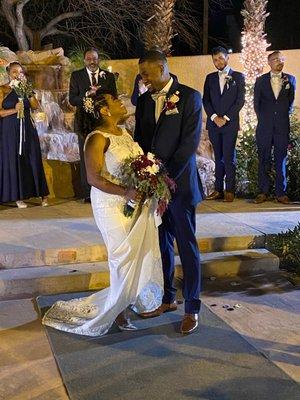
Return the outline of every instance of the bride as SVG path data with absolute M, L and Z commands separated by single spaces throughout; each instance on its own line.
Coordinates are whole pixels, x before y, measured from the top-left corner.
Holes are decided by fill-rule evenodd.
M 121 101 L 109 93 L 103 91 L 97 93 L 90 104 L 93 112 L 97 119 L 97 128 L 87 136 L 85 144 L 85 159 L 88 181 L 91 186 L 91 201 L 95 221 L 100 231 L 108 251 L 108 262 L 110 273 L 110 287 L 100 291 L 86 298 L 73 299 L 69 301 L 57 301 L 46 313 L 43 319 L 43 324 L 57 329 L 82 335 L 97 336 L 105 334 L 115 321 L 120 330 L 132 330 L 137 329 L 126 316 L 126 309 L 129 305 L 137 313 L 149 312 L 155 310 L 161 303 L 163 292 L 163 279 L 154 206 L 150 201 L 141 208 L 135 211 L 132 218 L 124 217 L 123 212 L 125 201 L 137 199 L 138 195 L 134 189 L 127 189 L 119 185 L 118 181 L 115 175 L 121 162 L 129 156 L 142 154 L 142 150 L 126 130 L 119 127 L 118 124 L 128 112 Z

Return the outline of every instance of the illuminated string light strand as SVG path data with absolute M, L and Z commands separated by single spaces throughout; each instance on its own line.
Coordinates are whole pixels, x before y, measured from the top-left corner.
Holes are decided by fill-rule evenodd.
M 257 121 L 253 106 L 254 86 L 256 78 L 262 74 L 263 69 L 267 62 L 266 51 L 270 44 L 267 43 L 266 36 L 264 30 L 266 19 L 269 15 L 266 11 L 268 0 L 246 0 L 244 3 L 244 9 L 240 12 L 244 18 L 244 27 L 242 33 L 242 42 L 241 61 L 243 65 L 246 83 L 245 104 L 242 111 L 242 130 L 247 132 L 256 128 Z

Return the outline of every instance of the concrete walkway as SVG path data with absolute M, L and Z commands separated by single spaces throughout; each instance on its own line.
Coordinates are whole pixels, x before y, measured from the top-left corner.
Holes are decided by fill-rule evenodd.
M 204 285 L 203 300 L 210 308 L 296 381 L 300 382 L 299 341 L 300 343 L 299 292 L 279 273 L 255 278 L 213 281 L 205 280 Z M 18 299 L 0 302 L 0 400 L 7 400 L 63 400 L 68 398 L 65 391 L 49 345 L 32 299 Z M 33 203 L 28 209 L 20 210 L 13 207 L 0 206 L 0 253 L 4 257 L 19 254 L 21 264 L 24 259 L 24 254 L 40 250 L 98 245 L 101 239 L 93 220 L 90 206 L 74 201 L 56 201 L 48 208 L 42 208 Z M 255 205 L 239 199 L 230 205 L 220 202 L 205 202 L 199 207 L 197 215 L 197 235 L 203 238 L 251 237 L 278 232 L 294 227 L 300 220 L 300 206 L 296 204 L 287 206 L 269 202 L 261 205 Z M 222 307 L 227 304 L 232 305 L 241 304 L 231 312 Z
M 91 208 L 89 204 L 82 204 L 76 201 L 63 201 L 56 200 L 49 208 L 43 208 L 32 202 L 28 209 L 18 209 L 14 207 L 8 207 L 0 206 L 0 257 L 6 255 L 6 259 L 11 254 L 20 254 L 23 265 L 30 265 L 30 256 L 36 251 L 63 248 L 77 248 L 100 245 L 103 241 L 93 219 Z M 205 201 L 197 208 L 197 237 L 206 238 L 252 237 L 275 233 L 292 228 L 300 221 L 300 204 L 294 204 L 286 206 L 276 203 L 267 202 L 260 205 L 256 205 L 243 200 L 237 200 L 232 203 L 227 203 L 212 201 Z M 26 263 L 26 253 L 28 258 Z

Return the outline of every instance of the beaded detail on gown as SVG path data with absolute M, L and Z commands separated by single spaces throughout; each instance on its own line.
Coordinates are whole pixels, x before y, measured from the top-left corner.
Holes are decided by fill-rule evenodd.
M 43 319 L 43 324 L 65 331 L 88 336 L 96 336 L 105 334 L 111 326 L 118 314 L 130 305 L 135 312 L 146 312 L 155 310 L 161 303 L 163 292 L 163 280 L 157 228 L 154 217 L 155 205 L 150 202 L 142 207 L 133 218 L 128 218 L 123 215 L 124 197 L 108 194 L 92 186 L 91 191 L 91 201 L 95 221 L 101 233 L 107 249 L 110 275 L 110 287 L 100 291 L 88 297 L 66 301 L 58 301 L 48 310 Z M 87 138 L 94 134 L 100 133 L 109 139 L 110 143 L 105 155 L 105 164 L 101 174 L 107 179 L 113 182 L 117 182 L 115 175 L 118 168 L 123 159 L 131 155 L 142 154 L 142 149 L 124 129 L 123 134 L 119 136 L 112 135 L 105 132 L 94 131 Z

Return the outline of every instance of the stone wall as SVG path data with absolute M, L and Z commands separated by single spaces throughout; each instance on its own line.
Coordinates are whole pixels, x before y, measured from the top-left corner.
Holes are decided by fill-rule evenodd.
M 215 71 L 210 55 L 206 56 L 197 56 L 175 57 L 171 57 L 168 59 L 170 70 L 173 73 L 178 76 L 179 81 L 198 90 L 202 93 L 206 75 L 211 72 Z M 125 60 L 110 60 L 108 64 L 112 66 L 112 72 L 119 72 L 120 74 L 118 84 L 120 93 L 124 93 L 131 94 L 132 89 L 135 76 L 138 72 L 138 59 L 127 59 Z M 300 82 L 300 49 L 295 50 L 284 50 L 283 52 L 286 57 L 285 71 L 296 76 L 299 88 Z M 239 54 L 230 54 L 230 64 L 232 68 L 237 70 L 242 71 L 242 66 L 239 60 Z M 300 89 L 297 90 L 295 104 L 297 108 L 300 108 Z M 268 68 L 264 71 L 267 72 Z

